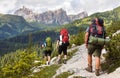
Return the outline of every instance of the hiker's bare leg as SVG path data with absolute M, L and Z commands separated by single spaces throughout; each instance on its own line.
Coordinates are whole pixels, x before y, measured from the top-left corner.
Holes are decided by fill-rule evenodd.
M 57 59 L 58 64 L 61 64 L 61 56 L 63 55 L 59 54 L 58 57 L 58 61 Z
M 67 62 L 67 55 L 65 53 L 64 58 L 64 59 L 63 63 L 66 64 Z
M 58 58 L 59 59 L 61 59 L 61 55 L 59 53 Z
M 48 56 L 48 62 L 50 62 L 51 58 L 52 57 Z
M 64 59 L 67 59 L 67 55 L 64 55 Z
M 100 67 L 100 57 L 95 57 L 96 61 L 96 69 L 99 69 Z
M 96 58 L 96 67 L 95 65 L 96 69 L 95 72 L 96 76 L 99 76 L 100 74 L 99 70 L 100 66 L 100 57 L 96 57 L 95 60 Z
M 92 55 L 89 55 L 88 53 L 88 65 L 91 66 L 92 66 Z
M 88 66 L 89 67 L 85 68 L 88 72 L 92 72 L 92 55 L 88 54 Z
M 48 60 L 47 65 L 49 65 L 51 60 L 51 56 L 47 56 L 48 59 L 46 60 Z
M 47 56 L 44 56 L 44 62 L 46 65 L 47 57 Z

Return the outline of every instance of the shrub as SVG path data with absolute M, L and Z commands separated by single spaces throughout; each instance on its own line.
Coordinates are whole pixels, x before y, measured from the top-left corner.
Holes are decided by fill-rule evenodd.
M 70 45 L 74 44 L 79 45 L 83 44 L 84 42 L 84 32 L 81 32 L 76 35 L 72 35 L 70 38 Z
M 106 70 L 107 68 L 108 72 L 108 73 L 113 72 L 116 68 L 120 66 L 120 34 L 117 35 L 112 37 L 111 38 L 110 46 L 109 44 L 106 49 L 107 49 L 108 53 L 105 55 L 105 59 L 107 61 L 103 64 L 102 65 L 103 70 Z

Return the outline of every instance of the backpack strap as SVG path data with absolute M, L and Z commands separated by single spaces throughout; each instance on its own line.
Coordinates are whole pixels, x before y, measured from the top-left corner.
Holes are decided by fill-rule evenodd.
M 98 26 L 94 25 L 91 24 L 89 28 L 89 36 L 92 35 L 93 36 L 94 35 L 92 31 L 91 33 L 91 31 L 92 28 L 93 26 L 98 33 L 97 27 Z M 95 33 L 95 36 L 97 36 L 97 33 Z
M 106 34 L 104 26 L 102 27 L 103 29 L 103 37 L 105 40 L 105 34 Z
M 59 36 L 60 40 L 61 41 L 62 41 L 63 35 L 61 35 Z

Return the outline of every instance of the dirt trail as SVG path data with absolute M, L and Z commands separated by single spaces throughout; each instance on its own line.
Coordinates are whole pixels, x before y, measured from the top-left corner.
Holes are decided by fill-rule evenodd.
M 69 71 L 69 72 L 73 72 L 75 73 L 67 78 L 73 78 L 75 76 L 81 76 L 87 78 L 120 78 L 120 74 L 119 76 L 120 72 L 120 68 L 119 68 L 115 71 L 112 73 L 108 74 L 104 72 L 100 72 L 101 75 L 100 76 L 96 76 L 95 73 L 95 59 L 93 56 L 93 72 L 91 73 L 87 72 L 85 69 L 87 66 L 87 49 L 85 48 L 85 44 L 82 45 L 75 48 L 78 48 L 78 50 L 73 56 L 70 60 L 67 61 L 67 64 L 63 64 L 56 72 L 58 73 L 54 76 L 53 77 L 53 78 L 57 75 L 61 73 Z M 105 53 L 105 50 L 103 50 L 102 53 Z M 101 58 L 102 60 L 104 59 L 102 58 Z

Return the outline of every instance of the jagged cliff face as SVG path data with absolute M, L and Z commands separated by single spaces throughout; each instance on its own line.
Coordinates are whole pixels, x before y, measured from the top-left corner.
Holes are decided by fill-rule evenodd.
M 70 15 L 68 16 L 71 21 L 74 21 L 75 20 L 84 18 L 88 16 L 87 12 L 82 12 L 76 15 Z
M 34 21 L 39 22 L 43 24 L 52 24 L 61 25 L 69 23 L 75 20 L 83 18 L 88 16 L 89 15 L 85 12 L 80 13 L 76 15 L 67 15 L 66 11 L 62 10 L 64 9 L 60 9 L 53 11 L 49 11 L 39 14 L 33 13 L 33 11 L 27 8 L 23 7 L 24 8 L 21 8 L 17 10 L 16 10 L 14 14 L 17 15 L 22 16 L 27 20 L 31 22 Z
M 58 9 L 60 10 L 52 11 L 44 12 L 44 13 L 36 15 L 35 18 L 36 16 L 36 21 L 46 24 L 54 24 L 52 23 L 59 25 L 65 24 L 70 22 L 70 21 L 66 13 L 63 9 Z
M 17 10 L 16 10 L 14 14 L 19 16 L 23 16 L 26 20 L 31 21 L 35 21 L 35 15 L 32 10 L 31 10 L 27 8 L 23 7 L 24 8 L 21 8 Z

